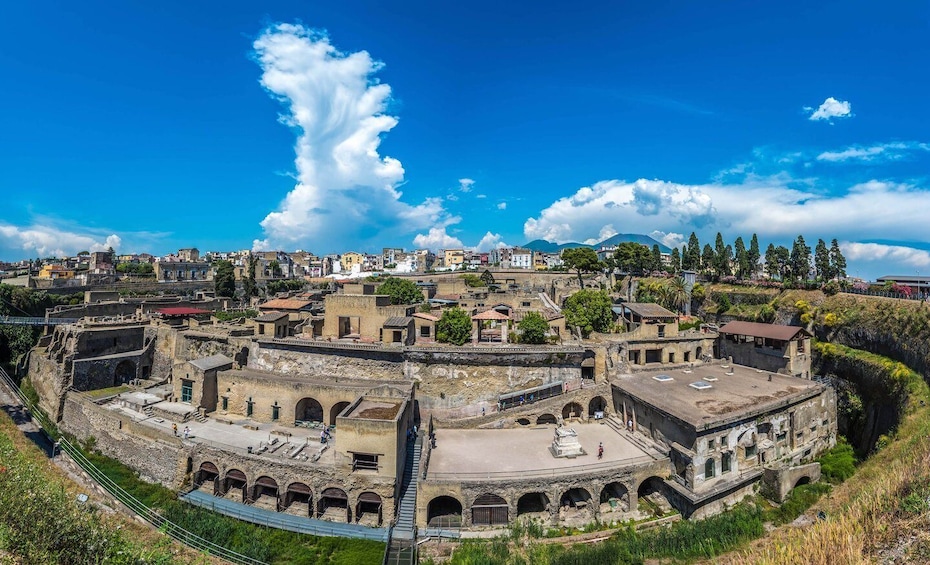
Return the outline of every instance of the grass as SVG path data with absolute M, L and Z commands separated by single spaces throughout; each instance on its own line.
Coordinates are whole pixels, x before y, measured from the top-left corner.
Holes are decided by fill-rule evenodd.
M 98 401 L 99 399 L 117 395 L 130 390 L 128 386 L 122 385 L 118 386 L 94 390 L 83 393 L 90 398 Z
M 284 563 L 347 565 L 377 564 L 381 562 L 386 544 L 374 541 L 332 537 L 314 536 L 259 526 L 192 506 L 178 500 L 174 492 L 159 485 L 141 481 L 135 472 L 118 461 L 91 451 L 84 453 L 102 472 L 145 505 L 159 509 L 165 518 L 198 535 L 228 549 L 271 563 Z
M 50 463 L 39 449 L 23 436 L 6 414 L 0 415 L 0 525 L 0 562 L 31 564 L 57 563 L 66 564 L 100 563 L 165 565 L 175 563 L 208 563 L 208 559 L 171 542 L 168 538 L 136 524 L 131 520 L 120 515 L 110 516 L 102 512 L 93 503 L 81 504 L 76 502 L 77 487 L 63 477 L 60 471 Z

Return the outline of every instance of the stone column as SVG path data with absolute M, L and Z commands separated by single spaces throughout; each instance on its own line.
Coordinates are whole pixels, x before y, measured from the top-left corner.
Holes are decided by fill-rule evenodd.
M 501 321 L 502 325 L 501 334 L 501 344 L 508 344 L 509 323 L 509 319 Z
M 472 322 L 473 326 L 472 341 L 473 344 L 477 344 L 480 340 L 481 326 L 481 320 L 473 320 Z

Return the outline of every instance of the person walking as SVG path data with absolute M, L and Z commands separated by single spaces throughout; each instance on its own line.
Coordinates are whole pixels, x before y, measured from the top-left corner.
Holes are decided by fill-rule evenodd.
M 173 423 L 172 426 L 173 432 L 175 437 L 179 436 L 178 435 L 178 428 L 176 423 Z
M 603 442 L 599 443 L 598 451 L 598 455 L 597 456 L 599 460 L 602 459 L 604 451 Z

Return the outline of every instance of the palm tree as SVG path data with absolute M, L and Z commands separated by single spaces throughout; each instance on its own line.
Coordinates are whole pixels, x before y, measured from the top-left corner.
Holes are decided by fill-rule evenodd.
M 679 276 L 671 279 L 667 286 L 670 304 L 676 311 L 680 311 L 688 298 L 688 293 L 687 284 L 683 277 Z

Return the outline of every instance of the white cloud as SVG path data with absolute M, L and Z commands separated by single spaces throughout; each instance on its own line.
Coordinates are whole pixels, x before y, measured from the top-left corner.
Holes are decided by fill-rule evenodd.
M 657 230 L 653 230 L 649 235 L 653 238 L 669 248 L 681 248 L 684 244 L 686 239 L 684 234 L 671 232 L 668 233 Z
M 373 76 L 383 66 L 364 51 L 345 53 L 336 49 L 325 34 L 313 31 L 300 25 L 278 24 L 265 30 L 253 44 L 256 58 L 262 69 L 261 85 L 287 108 L 279 120 L 298 131 L 295 160 L 298 183 L 285 197 L 277 211 L 269 213 L 261 223 L 266 237 L 255 242 L 265 247 L 285 247 L 324 239 L 352 247 L 367 234 L 371 239 L 411 232 L 455 221 L 442 206 L 440 198 L 430 198 L 417 206 L 403 202 L 397 189 L 404 179 L 404 168 L 397 159 L 378 154 L 382 136 L 398 124 L 397 118 L 386 113 L 391 93 L 391 87 L 380 82 Z
M 815 183 L 800 182 L 786 174 L 764 178 L 751 176 L 738 183 L 689 185 L 642 179 L 632 183 L 616 180 L 601 181 L 554 202 L 524 223 L 524 234 L 528 240 L 540 238 L 560 243 L 597 238 L 604 227 L 620 225 L 625 233 L 687 234 L 695 230 L 704 242 L 720 230 L 728 240 L 757 233 L 760 238 L 783 240 L 802 234 L 808 239 L 821 237 L 850 240 L 888 239 L 891 233 L 899 241 L 925 241 L 925 210 L 930 209 L 930 189 L 912 185 L 879 180 L 873 180 L 849 186 L 832 194 L 826 192 Z
M 906 265 L 912 268 L 925 268 L 930 267 L 930 252 L 905 246 L 889 245 L 873 243 L 844 242 L 839 245 L 847 261 L 877 262 L 889 262 L 894 265 Z M 900 272 L 887 274 L 901 274 Z
M 459 191 L 466 193 L 471 191 L 473 186 L 476 182 L 472 179 L 468 178 L 462 178 L 458 180 L 459 184 Z
M 818 161 L 836 162 L 855 161 L 871 162 L 876 161 L 892 161 L 904 158 L 908 152 L 917 150 L 930 151 L 930 144 L 913 142 L 890 142 L 866 147 L 860 146 L 852 146 L 840 151 L 829 151 L 821 153 L 817 157 Z
M 37 224 L 26 227 L 15 226 L 8 224 L 0 224 L 0 247 L 7 247 L 21 250 L 25 255 L 54 256 L 64 256 L 73 255 L 82 250 L 92 251 L 104 251 L 111 247 L 118 251 L 122 243 L 121 237 L 115 234 L 106 235 L 102 233 L 77 233 L 73 231 L 60 229 L 53 226 Z
M 427 234 L 417 234 L 414 238 L 413 243 L 416 248 L 421 249 L 429 249 L 434 251 L 440 249 L 464 248 L 464 246 L 461 240 L 448 234 L 444 226 L 442 227 L 434 227 L 430 229 Z
M 587 245 L 594 245 L 599 243 L 619 233 L 611 223 L 602 227 L 598 233 L 596 237 L 589 238 L 581 242 Z
M 499 234 L 494 234 L 488 231 L 474 248 L 476 251 L 485 252 L 495 248 L 507 247 L 506 243 L 502 241 L 502 236 Z
M 507 203 L 505 202 L 501 202 L 497 204 L 497 209 L 502 210 L 506 210 L 507 206 Z
M 851 104 L 847 101 L 841 101 L 829 96 L 818 108 L 811 113 L 808 120 L 816 121 L 825 120 L 831 123 L 833 119 L 846 118 L 852 117 L 851 108 Z M 814 110 L 807 106 L 805 110 L 809 111 Z

